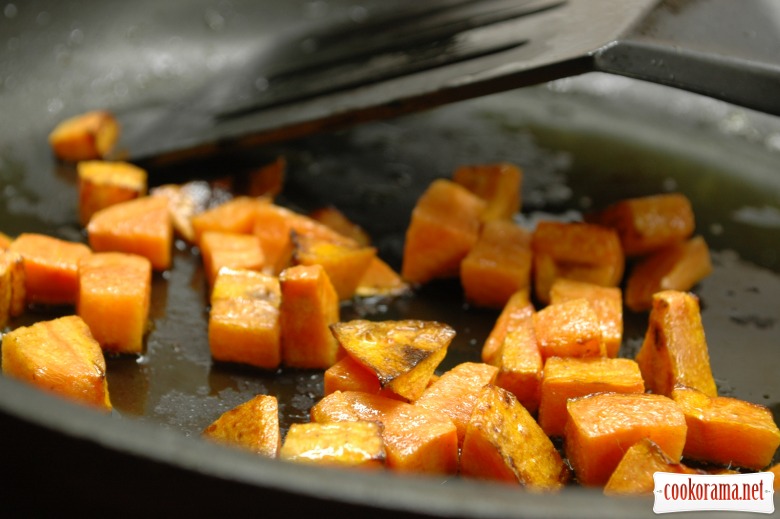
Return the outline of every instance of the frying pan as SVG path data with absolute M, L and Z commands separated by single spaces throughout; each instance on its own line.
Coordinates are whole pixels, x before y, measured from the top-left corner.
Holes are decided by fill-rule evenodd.
M 777 172 L 780 124 L 776 117 L 654 84 L 597 73 L 456 103 L 423 112 L 150 170 L 152 184 L 175 179 L 216 177 L 241 172 L 283 154 L 290 162 L 283 203 L 305 210 L 328 202 L 340 208 L 374 235 L 380 254 L 396 267 L 400 264 L 403 233 L 416 198 L 434 177 L 448 176 L 458 164 L 505 160 L 524 168 L 523 218 L 576 218 L 581 212 L 629 196 L 679 189 L 692 198 L 699 231 L 712 247 L 715 271 L 696 288 L 719 392 L 770 406 L 778 420 L 778 332 L 780 181 Z M 280 397 L 283 428 L 306 418 L 309 406 L 321 395 L 321 372 L 282 369 L 275 374 L 211 363 L 205 336 L 204 278 L 196 252 L 179 245 L 172 270 L 154 278 L 153 326 L 143 357 L 109 357 L 109 386 L 116 411 L 105 417 L 0 377 L 0 455 L 6 476 L 0 506 L 9 513 L 52 514 L 78 510 L 101 515 L 171 514 L 205 516 L 241 514 L 352 514 L 382 517 L 652 517 L 652 500 L 605 498 L 596 491 L 573 487 L 552 498 L 517 489 L 471 481 L 385 474 L 366 475 L 262 459 L 199 440 L 199 432 L 219 414 L 259 392 Z M 90 108 L 109 108 L 127 116 L 194 91 L 220 75 L 220 68 L 241 60 L 246 37 L 276 26 L 300 23 L 326 9 L 350 11 L 349 2 L 269 4 L 260 17 L 237 3 L 103 3 L 87 8 L 79 4 L 29 2 L 3 8 L 1 35 L 0 220 L 4 233 L 43 232 L 67 239 L 84 240 L 77 221 L 75 170 L 52 159 L 44 137 L 58 120 Z M 441 369 L 476 356 L 497 312 L 463 307 L 459 285 L 444 281 L 425 287 L 411 297 L 344 305 L 342 317 L 437 319 L 454 324 L 458 334 Z M 632 357 L 639 345 L 648 315 L 627 313 L 623 355 Z M 67 309 L 36 309 L 13 323 L 13 327 L 64 313 Z

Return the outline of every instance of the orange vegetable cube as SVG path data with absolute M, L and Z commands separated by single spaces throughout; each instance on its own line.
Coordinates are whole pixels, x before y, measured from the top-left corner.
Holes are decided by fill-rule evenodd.
M 353 222 L 342 212 L 337 208 L 333 206 L 326 206 L 317 209 L 309 213 L 309 217 L 320 223 L 341 234 L 352 239 L 360 245 L 365 246 L 371 245 L 371 239 L 367 232 L 360 226 Z
M 569 399 L 599 392 L 634 393 L 644 393 L 645 387 L 638 365 L 632 359 L 599 357 L 591 358 L 550 357 L 544 365 L 544 372 L 541 384 L 541 396 L 538 419 L 540 425 L 548 436 L 563 436 L 567 417 L 566 405 Z
M 378 377 L 375 371 L 365 366 L 357 360 L 350 356 L 346 355 L 324 371 L 323 379 L 324 391 L 325 395 L 338 391 L 358 391 L 368 393 L 379 394 L 385 397 L 406 400 L 402 397 L 396 394 L 389 388 L 382 388 Z
M 325 270 L 320 264 L 309 266 L 295 266 L 285 269 L 279 276 L 281 292 L 280 321 L 282 337 L 282 353 L 283 363 L 288 366 L 302 368 L 320 368 L 325 369 L 333 365 L 344 353 L 329 327 L 339 321 L 340 311 L 338 295 Z
M 288 461 L 327 465 L 374 469 L 384 467 L 386 455 L 381 424 L 369 421 L 353 421 L 355 422 L 307 423 L 296 423 L 291 425 L 285 438 L 280 453 L 280 459 Z
M 392 267 L 379 257 L 375 256 L 362 276 L 355 290 L 355 295 L 361 297 L 384 296 L 399 296 L 405 294 L 410 293 L 411 287 L 403 279 L 399 273 L 395 271 Z
M 677 461 L 670 459 L 657 444 L 648 438 L 643 438 L 627 449 L 625 453 L 604 487 L 604 494 L 609 495 L 652 495 L 655 487 L 653 476 L 655 472 L 664 472 L 682 474 L 695 474 L 699 472 Z
M 702 324 L 698 299 L 695 295 L 686 292 L 670 291 L 662 291 L 653 295 L 653 307 L 650 313 L 648 328 L 642 345 L 636 356 L 646 387 L 654 393 L 670 396 L 676 384 L 697 389 L 712 397 L 717 396 L 717 388 L 712 374 L 704 329 Z
M 469 165 L 458 167 L 453 174 L 453 181 L 465 187 L 470 191 L 486 201 L 487 203 L 482 215 L 483 222 L 498 219 L 511 219 L 513 215 L 520 211 L 521 203 L 522 170 L 513 164 L 505 163 L 496 164 L 485 164 Z
M 295 235 L 294 264 L 301 265 L 312 265 L 319 264 L 324 268 L 338 295 L 340 301 L 351 299 L 354 295 L 360 282 L 372 261 L 376 256 L 376 249 L 372 247 L 362 247 L 330 242 L 316 237 L 301 236 Z
M 103 411 L 110 411 L 112 407 L 107 384 L 105 359 L 100 346 L 93 337 L 86 323 L 79 316 L 66 316 L 48 321 L 41 321 L 27 327 L 20 327 L 5 334 L 2 339 L 2 366 L 3 374 L 75 402 L 79 402 Z
M 281 364 L 281 332 L 280 317 L 281 291 L 278 278 L 260 272 L 243 269 L 232 269 L 225 267 L 218 272 L 211 295 L 212 306 L 209 317 L 208 330 L 209 343 L 212 357 L 217 361 L 241 363 L 265 369 L 275 369 Z
M 190 220 L 194 233 L 196 244 L 200 244 L 201 238 L 204 232 L 209 231 L 238 234 L 250 234 L 253 230 L 259 206 L 270 204 L 269 200 L 263 197 L 257 198 L 245 196 L 238 196 L 192 216 Z
M 414 284 L 423 284 L 437 278 L 450 278 L 459 276 L 461 263 L 476 242 L 479 234 L 481 216 L 486 206 L 486 202 L 460 185 L 445 179 L 437 179 L 432 182 L 417 201 L 412 213 L 410 222 L 406 231 L 402 262 L 401 275 L 407 281 Z
M 687 428 L 685 418 L 679 405 L 667 396 L 645 393 L 594 393 L 593 394 L 568 400 L 568 418 L 564 433 L 565 451 L 579 483 L 585 486 L 600 486 L 605 485 L 627 450 L 641 439 L 648 438 L 656 443 L 674 463 L 680 461 L 685 443 Z
M 533 323 L 538 345 L 544 360 L 553 356 L 566 357 L 581 357 L 606 356 L 606 351 L 602 335 L 600 321 L 591 304 L 585 298 L 579 298 L 556 304 L 551 304 L 537 312 L 533 316 Z
M 380 423 L 383 427 L 382 435 L 386 451 L 386 466 L 394 471 L 433 474 L 456 474 L 458 467 L 458 443 L 456 427 L 447 416 L 416 405 L 374 394 L 347 391 L 331 393 L 323 398 L 311 408 L 311 421 L 319 423 L 346 421 L 370 421 Z
M 20 254 L 23 259 L 26 298 L 28 303 L 38 303 L 46 305 L 68 305 L 75 304 L 78 293 L 78 261 L 91 253 L 90 248 L 82 243 L 73 242 L 35 233 L 22 233 L 12 243 L 9 250 Z
M 485 223 L 480 231 L 478 240 L 460 264 L 460 278 L 466 300 L 476 306 L 498 308 L 503 308 L 511 296 L 519 290 L 530 286 L 532 258 L 530 243 L 530 233 L 510 220 L 494 220 Z
M 10 318 L 20 316 L 24 311 L 26 304 L 25 274 L 23 257 L 19 253 L 7 250 L 0 249 L 0 329 L 6 326 Z
M 279 414 L 277 397 L 270 395 L 257 395 L 251 399 L 225 412 L 221 415 L 203 431 L 202 436 L 208 440 L 231 446 L 248 450 L 259 455 L 271 458 L 278 457 L 282 442 L 279 421 Z
M 87 323 L 94 337 L 104 350 L 120 353 L 141 353 L 143 349 L 143 339 L 148 327 L 148 321 L 151 293 L 152 269 L 150 261 L 145 257 L 124 253 L 94 253 L 79 260 L 79 294 L 77 304 L 77 314 Z
M 530 413 L 536 413 L 540 400 L 540 387 L 543 374 L 543 360 L 542 353 L 539 347 L 534 328 L 533 312 L 531 310 L 525 319 L 515 319 L 506 334 L 499 353 L 497 365 L 499 369 L 495 384 L 500 387 L 511 392 Z
M 279 156 L 272 162 L 248 173 L 247 191 L 249 195 L 254 197 L 263 196 L 274 198 L 282 192 L 286 176 L 287 162 L 284 156 Z
M 672 397 L 682 408 L 688 427 L 687 437 L 683 453 L 685 457 L 724 465 L 759 470 L 769 466 L 780 444 L 780 430 L 775 423 L 771 410 L 764 406 L 730 397 L 711 397 L 695 389 L 678 386 L 672 391 Z
M 521 289 L 511 296 L 500 313 L 496 322 L 482 347 L 481 356 L 482 361 L 489 364 L 498 365 L 500 351 L 507 333 L 519 323 L 523 322 L 532 315 L 535 310 L 530 300 L 529 289 Z
M 125 201 L 141 197 L 147 195 L 147 171 L 127 162 L 115 161 L 87 160 L 89 161 L 80 161 L 77 165 L 79 194 L 79 216 L 81 225 L 86 226 L 94 213 L 103 208 Z
M 95 213 L 87 226 L 89 244 L 95 252 L 121 252 L 140 255 L 149 259 L 155 271 L 164 271 L 171 267 L 172 259 L 173 230 L 167 202 L 163 197 L 147 196 L 112 205 Z
M 11 243 L 14 239 L 2 232 L 0 232 L 0 250 L 5 250 L 9 248 Z
M 498 371 L 496 367 L 483 363 L 465 362 L 455 366 L 444 373 L 434 382 L 428 386 L 419 398 L 415 401 L 415 405 L 421 406 L 447 415 L 455 425 L 457 429 L 459 445 L 463 443 L 469 419 L 478 399 L 481 389 L 484 385 L 494 383 Z
M 561 489 L 568 478 L 569 472 L 559 453 L 548 436 L 544 433 L 529 413 L 511 393 L 492 385 L 482 387 L 468 424 L 461 452 L 460 472 L 463 476 L 519 484 L 533 491 L 555 491 Z
M 654 293 L 664 290 L 688 291 L 712 272 L 712 265 L 708 247 L 704 239 L 699 235 L 687 241 L 680 242 L 659 250 L 644 258 L 631 269 L 626 283 L 625 300 L 627 307 L 635 311 L 644 311 L 650 309 L 652 305 L 652 297 Z
M 212 286 L 219 270 L 223 267 L 229 267 L 235 269 L 262 270 L 265 265 L 265 258 L 259 242 L 256 236 L 249 234 L 241 234 L 229 232 L 213 231 L 206 231 L 201 235 L 199 247 L 209 286 Z
M 102 110 L 95 110 L 71 117 L 58 123 L 47 138 L 56 157 L 62 160 L 74 162 L 84 160 L 101 159 L 107 157 L 114 147 L 119 137 L 120 127 L 118 122 L 112 113 Z

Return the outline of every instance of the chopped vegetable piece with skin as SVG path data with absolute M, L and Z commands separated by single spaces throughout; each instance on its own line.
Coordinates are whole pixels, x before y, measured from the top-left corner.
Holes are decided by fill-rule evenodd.
M 533 314 L 533 326 L 540 352 L 545 360 L 553 356 L 566 357 L 583 357 L 606 356 L 606 349 L 603 340 L 599 318 L 588 301 L 584 297 L 555 304 L 551 304 Z
M 199 247 L 209 286 L 212 287 L 218 272 L 222 267 L 229 267 L 235 269 L 244 269 L 262 271 L 266 272 L 264 268 L 266 261 L 258 239 L 254 235 L 215 231 L 205 231 L 201 236 Z
M 99 210 L 112 205 L 147 195 L 147 172 L 143 169 L 129 163 L 121 161 L 112 161 L 90 160 L 88 161 L 80 161 L 77 165 L 79 196 L 79 218 L 82 226 L 86 226 L 93 214 Z
M 270 458 L 277 458 L 282 444 L 280 431 L 278 402 L 276 397 L 271 395 L 257 395 L 251 399 L 227 411 L 221 415 L 203 431 L 202 436 L 208 440 L 235 447 L 248 450 L 256 454 Z
M 119 123 L 111 112 L 103 110 L 94 110 L 71 117 L 60 122 L 51 132 L 47 138 L 55 156 L 61 160 L 69 162 L 75 162 L 84 160 L 105 159 L 112 152 L 119 137 L 120 129 Z
M 458 442 L 456 426 L 446 415 L 409 403 L 379 395 L 360 392 L 343 392 L 337 391 L 324 397 L 311 408 L 311 422 L 324 423 L 344 421 L 369 421 L 381 423 L 383 427 L 382 434 L 386 450 L 386 464 L 389 469 L 400 472 L 430 474 L 456 474 L 458 469 Z
M 353 357 L 347 355 L 325 370 L 323 377 L 324 395 L 339 391 L 357 391 L 381 395 L 390 398 L 408 401 L 387 387 L 382 389 L 376 372 L 365 366 Z
M 711 397 L 695 389 L 678 386 L 672 392 L 672 397 L 682 408 L 688 427 L 687 439 L 683 453 L 685 457 L 727 466 L 761 470 L 769 466 L 780 444 L 780 430 L 775 423 L 771 410 L 767 407 L 731 397 Z
M 405 295 L 411 293 L 411 288 L 395 270 L 383 260 L 377 256 L 375 256 L 362 276 L 355 290 L 355 296 L 364 297 L 384 296 L 389 297 Z
M 0 330 L 8 324 L 10 319 L 22 315 L 26 307 L 26 298 L 24 261 L 21 254 L 8 250 L 0 249 Z
M 540 402 L 540 388 L 543 375 L 544 360 L 538 344 L 534 328 L 533 312 L 528 312 L 526 319 L 514 319 L 505 336 L 498 357 L 497 365 L 499 369 L 496 379 L 496 385 L 511 392 L 526 409 L 532 414 L 536 413 Z
M 376 256 L 377 248 L 347 245 L 304 235 L 295 235 L 293 240 L 294 246 L 293 263 L 297 265 L 321 265 L 326 272 L 338 295 L 340 301 L 350 300 L 355 294 L 358 286 L 365 273 Z
M 38 233 L 23 233 L 14 240 L 9 248 L 10 251 L 20 254 L 23 259 L 26 299 L 27 303 L 47 305 L 75 305 L 78 295 L 78 263 L 80 259 L 92 253 L 91 249 L 85 244 L 60 239 Z
M 604 487 L 604 495 L 652 495 L 655 485 L 653 476 L 655 472 L 660 472 L 680 474 L 699 474 L 700 472 L 668 457 L 656 443 L 647 438 L 643 438 L 629 448 L 623 456 Z
M 388 388 L 410 401 L 414 401 L 421 396 L 435 370 L 447 354 L 449 345 L 455 336 L 455 330 L 448 325 L 434 321 L 410 320 L 388 321 L 373 321 L 357 319 L 331 325 L 332 333 L 347 353 L 377 374 L 381 387 Z
M 94 337 L 105 351 L 129 354 L 142 354 L 144 336 L 149 327 L 149 313 L 151 296 L 152 266 L 148 259 L 137 255 L 121 253 L 94 253 L 79 260 L 79 294 L 77 304 L 77 313 L 88 325 Z
M 680 385 L 697 389 L 712 397 L 717 396 L 717 388 L 711 371 L 709 355 L 704 328 L 702 323 L 698 298 L 693 294 L 677 291 L 660 291 L 653 296 L 653 307 L 649 315 L 649 324 L 641 347 L 635 358 L 640 368 L 647 389 L 658 394 L 670 396 L 675 386 Z
M 93 337 L 87 324 L 79 316 L 66 316 L 47 321 L 40 321 L 28 327 L 20 327 L 5 334 L 2 339 L 2 369 L 4 375 L 32 385 L 46 391 L 105 412 L 112 411 L 106 374 L 106 365 L 103 352 L 99 344 Z
M 626 451 L 632 445 L 643 438 L 652 439 L 675 463 L 680 461 L 685 443 L 687 427 L 684 415 L 679 405 L 670 398 L 662 395 L 646 393 L 608 393 L 593 394 L 568 400 L 567 405 L 568 415 L 564 435 L 565 452 L 579 483 L 585 486 L 601 486 L 605 485 Z
M 501 348 L 508 332 L 531 317 L 535 311 L 530 299 L 530 294 L 528 289 L 521 289 L 512 295 L 500 313 L 482 348 L 481 354 L 481 358 L 483 362 L 497 366 L 500 361 L 499 357 Z
M 569 470 L 551 440 L 541 429 L 530 414 L 511 393 L 493 385 L 485 385 L 481 391 L 469 420 L 461 452 L 460 471 L 462 476 L 519 484 L 533 491 L 559 491 L 568 480 Z
M 291 425 L 285 437 L 280 453 L 281 460 L 331 466 L 341 466 L 365 469 L 376 469 L 385 467 L 386 454 L 381 424 L 369 421 L 349 421 L 351 422 L 309 423 L 295 423 Z
M 500 219 L 508 220 L 521 210 L 521 194 L 523 175 L 522 170 L 514 164 L 505 163 L 467 165 L 458 167 L 453 174 L 452 180 L 463 186 L 487 202 L 481 217 L 484 222 Z

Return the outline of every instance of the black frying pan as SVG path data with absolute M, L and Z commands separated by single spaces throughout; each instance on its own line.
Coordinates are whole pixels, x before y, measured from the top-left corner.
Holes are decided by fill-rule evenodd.
M 712 247 L 716 271 L 697 287 L 715 376 L 721 393 L 767 405 L 777 414 L 780 389 L 776 381 L 780 282 L 779 236 L 780 182 L 777 172 L 780 120 L 667 88 L 601 75 L 589 75 L 526 90 L 485 97 L 424 113 L 152 171 L 152 182 L 238 173 L 282 153 L 289 159 L 289 176 L 282 202 L 302 210 L 332 203 L 370 230 L 384 258 L 399 267 L 403 235 L 413 203 L 432 178 L 449 175 L 458 164 L 508 160 L 525 170 L 524 218 L 567 218 L 623 197 L 677 189 L 692 197 L 698 228 Z M 554 499 L 489 484 L 380 474 L 370 477 L 261 459 L 200 441 L 200 431 L 224 411 L 262 391 L 280 396 L 283 428 L 307 418 L 308 409 L 322 391 L 320 372 L 287 370 L 272 373 L 212 363 L 208 353 L 203 275 L 198 255 L 184 247 L 176 252 L 173 270 L 154 279 L 153 325 L 144 357 L 109 358 L 109 383 L 115 413 L 103 417 L 0 377 L 0 455 L 7 475 L 0 506 L 19 512 L 59 513 L 66 508 L 124 515 L 182 513 L 201 516 L 246 513 L 356 513 L 375 516 L 522 517 L 595 517 L 652 516 L 652 500 L 615 500 L 573 486 Z M 74 169 L 53 161 L 44 138 L 56 121 L 91 107 L 114 108 L 120 116 L 196 86 L 217 68 L 211 60 L 232 59 L 251 24 L 244 18 L 231 16 L 228 4 L 167 7 L 134 3 L 85 11 L 71 5 L 18 6 L 15 17 L 3 19 L 0 155 L 0 230 L 13 235 L 25 231 L 43 232 L 68 239 L 85 239 L 77 221 Z M 458 334 L 441 369 L 476 356 L 497 312 L 463 308 L 458 283 L 442 282 L 429 285 L 410 298 L 343 306 L 343 317 L 438 319 L 455 325 Z M 632 356 L 640 342 L 648 316 L 628 313 L 623 355 Z M 64 311 L 29 312 L 12 326 L 58 315 Z M 220 15 L 228 26 L 242 30 L 220 33 Z M 302 13 L 321 4 L 296 4 Z M 271 10 L 269 18 L 292 15 Z

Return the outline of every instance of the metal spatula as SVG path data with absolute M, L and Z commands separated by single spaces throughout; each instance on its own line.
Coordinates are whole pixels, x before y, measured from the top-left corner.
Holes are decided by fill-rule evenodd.
M 419 2 L 384 2 L 365 12 L 361 24 L 329 19 L 303 33 L 292 34 L 259 52 L 231 75 L 222 75 L 195 96 L 126 115 L 123 145 L 132 160 L 153 164 L 238 146 L 277 142 L 319 131 L 425 109 L 446 103 L 591 71 L 615 73 L 675 86 L 769 113 L 780 114 L 780 4 L 771 0 L 684 0 L 660 2 L 653 0 L 430 0 Z

